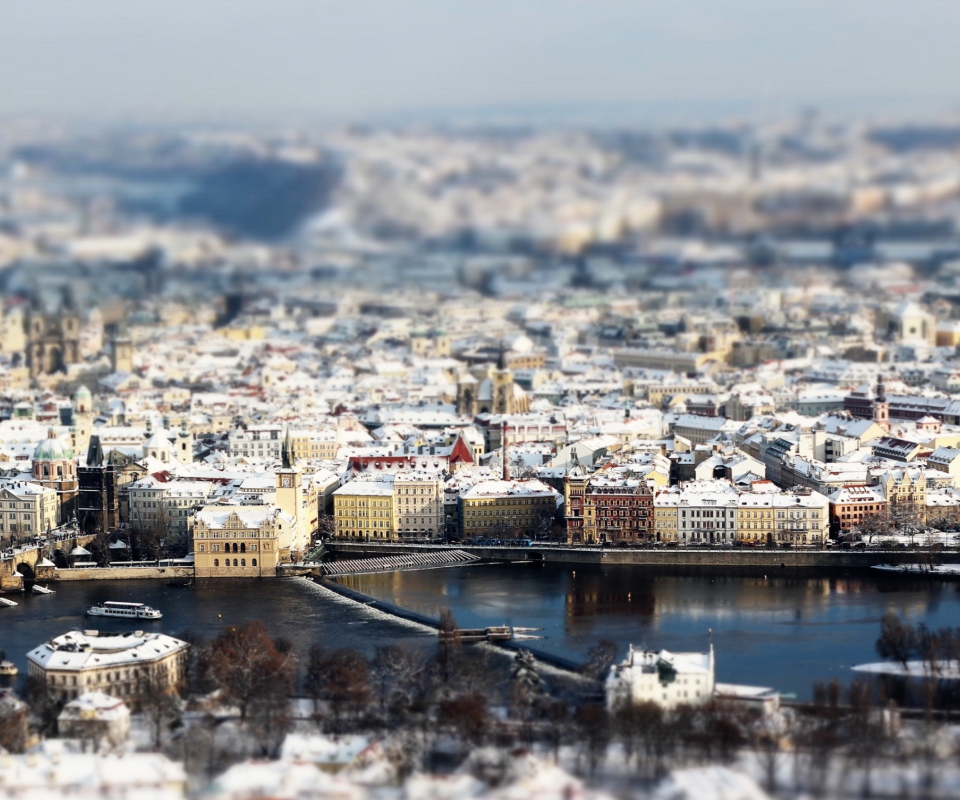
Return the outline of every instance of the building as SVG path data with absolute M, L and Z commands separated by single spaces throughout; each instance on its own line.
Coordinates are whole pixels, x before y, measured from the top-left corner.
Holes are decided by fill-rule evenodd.
M 48 314 L 36 305 L 30 309 L 27 319 L 27 345 L 26 358 L 31 378 L 66 371 L 66 367 L 79 362 L 79 356 L 81 329 L 80 319 L 69 296 L 65 294 L 60 313 L 54 315 Z
M 393 480 L 376 480 L 359 478 L 348 482 L 334 492 L 334 508 L 337 538 L 373 540 L 394 540 L 398 537 L 395 522 Z
M 291 562 L 297 519 L 276 505 L 238 505 L 218 504 L 206 506 L 196 513 L 194 521 L 193 544 L 195 559 L 195 572 L 197 577 L 276 577 L 279 564 Z
M 59 523 L 66 523 L 74 515 L 79 488 L 76 460 L 73 450 L 60 439 L 55 429 L 51 428 L 48 433 L 48 437 L 37 446 L 32 457 L 32 474 L 35 481 L 57 493 L 59 507 Z
M 441 538 L 445 531 L 444 492 L 444 483 L 440 474 L 428 472 L 403 472 L 396 475 L 393 482 L 394 494 L 393 508 L 396 516 L 394 528 L 400 537 Z
M 864 521 L 872 517 L 887 517 L 887 501 L 882 488 L 878 486 L 842 486 L 829 496 L 830 508 L 830 530 L 832 535 L 836 536 L 851 532 L 860 527 Z
M 54 638 L 27 653 L 29 677 L 42 682 L 51 697 L 68 702 L 88 692 L 101 692 L 117 698 L 137 700 L 143 680 L 148 678 L 163 687 L 174 689 L 186 678 L 187 643 L 164 634 L 143 632 L 101 635 L 96 631 L 73 631 Z
M 29 739 L 29 723 L 30 709 L 28 705 L 17 697 L 11 688 L 0 688 L 0 749 L 9 753 L 22 753 L 26 747 Z
M 92 534 L 102 531 L 114 532 L 120 524 L 119 489 L 120 470 L 115 464 L 105 460 L 100 437 L 95 435 L 91 437 L 85 461 L 77 470 L 78 483 L 77 518 L 83 531 Z
M 583 497 L 583 517 L 582 536 L 578 539 L 570 539 L 568 530 L 568 541 L 588 543 L 626 543 L 635 544 L 655 538 L 654 514 L 653 510 L 654 492 L 645 480 L 637 478 L 618 478 L 595 474 L 588 480 Z M 578 525 L 573 531 L 575 536 L 579 531 Z
M 540 481 L 534 480 L 490 480 L 480 481 L 459 495 L 458 510 L 461 534 L 466 538 L 486 537 L 505 538 L 533 538 L 548 533 L 557 512 L 558 492 Z
M 470 374 L 463 375 L 457 382 L 457 412 L 462 415 L 475 416 L 488 413 L 498 415 L 523 413 L 529 411 L 530 399 L 523 389 L 514 382 L 514 373 L 507 363 L 504 351 L 501 347 L 496 364 L 480 382 Z
M 230 432 L 228 438 L 231 457 L 247 457 L 268 460 L 279 460 L 284 440 L 283 433 L 283 427 L 279 425 L 258 425 L 238 428 Z
M 771 543 L 775 540 L 775 498 L 780 492 L 778 487 L 770 481 L 753 481 L 750 491 L 740 493 L 738 500 L 737 539 L 741 541 L 762 546 Z
M 820 493 L 807 488 L 798 488 L 773 495 L 776 529 L 774 533 L 774 542 L 796 546 L 811 545 L 821 545 L 829 535 L 829 499 Z
M 80 695 L 66 704 L 57 719 L 57 729 L 59 737 L 77 739 L 86 742 L 92 742 L 94 751 L 119 746 L 129 738 L 131 723 L 130 709 L 122 699 L 97 691 L 92 691 Z
M 7 798 L 23 799 L 40 797 L 57 798 L 69 797 L 73 800 L 101 800 L 105 798 L 149 798 L 153 800 L 183 800 L 186 796 L 187 779 L 183 765 L 157 753 L 125 753 L 105 755 L 90 753 L 55 752 L 49 755 L 42 752 L 7 757 L 0 773 L 0 783 Z
M 38 483 L 11 479 L 0 479 L 0 537 L 34 537 L 58 526 L 60 502 L 57 492 Z
M 682 486 L 678 503 L 678 517 L 679 541 L 683 544 L 732 542 L 735 538 L 737 526 L 738 493 L 731 483 L 725 481 L 706 480 L 691 482 Z
M 681 491 L 679 485 L 659 490 L 654 497 L 654 531 L 656 540 L 664 542 L 676 542 L 680 541 L 679 520 L 679 507 Z
M 614 710 L 630 705 L 652 702 L 668 710 L 687 705 L 693 706 L 706 704 L 713 699 L 715 687 L 715 661 L 712 643 L 708 653 L 674 653 L 664 650 L 658 652 L 639 650 L 630 645 L 625 661 L 612 667 L 606 681 L 606 696 L 608 709 Z

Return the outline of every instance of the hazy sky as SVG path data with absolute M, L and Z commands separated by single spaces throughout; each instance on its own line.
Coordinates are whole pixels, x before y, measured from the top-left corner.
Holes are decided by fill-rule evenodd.
M 131 115 L 159 118 L 309 115 L 333 120 L 373 118 L 393 113 L 469 115 L 495 109 L 563 114 L 582 107 L 611 109 L 662 106 L 697 109 L 744 105 L 759 109 L 782 109 L 817 103 L 832 108 L 853 102 L 896 110 L 909 106 L 952 108 L 960 97 L 960 1 L 951 0 L 525 0 L 0 0 L 0 114 L 36 113 L 97 118 Z

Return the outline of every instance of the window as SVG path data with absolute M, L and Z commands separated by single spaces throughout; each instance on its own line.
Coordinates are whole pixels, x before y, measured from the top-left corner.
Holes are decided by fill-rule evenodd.
M 252 559 L 252 565 L 253 567 L 257 567 L 257 559 L 253 558 L 255 559 Z
M 214 565 L 215 567 L 219 567 L 220 566 L 219 561 L 219 559 L 214 559 Z
M 238 561 L 237 559 L 233 559 L 233 566 L 238 566 Z
M 241 559 L 241 565 L 242 567 L 246 567 L 246 559 Z

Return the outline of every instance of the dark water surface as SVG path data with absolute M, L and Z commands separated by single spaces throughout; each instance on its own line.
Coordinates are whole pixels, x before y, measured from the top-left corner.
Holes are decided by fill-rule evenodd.
M 163 581 L 147 580 L 62 582 L 49 584 L 57 592 L 52 595 L 5 595 L 21 604 L 15 608 L 0 607 L 0 647 L 21 669 L 21 682 L 26 670 L 26 652 L 50 638 L 74 629 L 97 629 L 103 631 L 146 630 L 175 635 L 189 629 L 206 638 L 213 638 L 226 626 L 260 619 L 268 624 L 274 636 L 283 636 L 293 642 L 298 652 L 305 655 L 315 641 L 330 649 L 351 646 L 371 655 L 378 645 L 394 642 L 434 645 L 436 637 L 332 595 L 305 578 L 290 578 L 275 580 L 241 579 L 212 579 L 197 581 L 193 589 L 169 589 Z M 144 602 L 160 610 L 164 616 L 159 621 L 110 619 L 84 615 L 89 606 L 104 600 Z
M 341 579 L 345 585 L 416 611 L 435 616 L 443 606 L 453 609 L 462 627 L 502 624 L 543 628 L 544 639 L 529 642 L 533 647 L 583 661 L 589 648 L 604 637 L 619 643 L 622 654 L 630 643 L 655 649 L 706 650 L 710 628 L 717 653 L 718 680 L 771 686 L 799 697 L 810 697 L 813 683 L 838 678 L 847 683 L 853 676 L 851 665 L 878 660 L 874 648 L 882 615 L 891 610 L 932 627 L 960 625 L 960 583 L 907 580 L 895 575 L 816 579 L 666 576 L 625 566 L 600 567 L 500 566 L 484 565 L 450 569 L 355 576 Z
M 720 680 L 767 685 L 808 698 L 814 681 L 851 679 L 850 665 L 877 660 L 874 647 L 882 615 L 890 609 L 931 627 L 960 626 L 960 584 L 877 576 L 814 579 L 664 576 L 630 567 L 556 567 L 519 565 L 490 565 L 357 576 L 341 579 L 343 584 L 434 618 L 444 606 L 453 609 L 462 627 L 503 624 L 544 629 L 530 646 L 581 661 L 590 647 L 603 637 L 616 641 L 624 652 L 629 643 L 657 649 L 704 650 L 712 627 Z M 21 604 L 16 608 L 0 608 L 0 647 L 25 672 L 27 650 L 70 629 L 157 630 L 175 635 L 187 629 L 212 638 L 225 626 L 258 619 L 268 623 L 274 635 L 288 638 L 303 655 L 314 641 L 331 648 L 351 646 L 371 655 L 377 645 L 393 642 L 433 646 L 436 636 L 334 596 L 304 578 L 273 580 L 203 580 L 192 589 L 171 589 L 162 580 L 52 583 L 56 595 L 8 595 Z M 158 622 L 89 618 L 83 614 L 91 604 L 110 599 L 146 602 L 160 609 L 165 617 Z

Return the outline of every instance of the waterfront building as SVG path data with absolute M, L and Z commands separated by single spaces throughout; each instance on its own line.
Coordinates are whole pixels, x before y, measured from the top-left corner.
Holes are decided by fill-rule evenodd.
M 612 711 L 631 705 L 652 701 L 668 711 L 682 705 L 694 706 L 706 704 L 713 699 L 715 687 L 715 666 L 714 651 L 711 643 L 708 653 L 674 653 L 664 650 L 657 652 L 636 649 L 631 645 L 624 661 L 612 667 L 605 683 L 607 707 Z
M 96 691 L 118 698 L 135 700 L 141 690 L 142 681 L 148 677 L 154 685 L 174 689 L 186 678 L 187 643 L 164 634 L 142 632 L 102 635 L 96 631 L 73 631 L 54 638 L 27 653 L 29 677 L 41 682 L 51 697 L 65 701 L 72 700 L 87 692 Z
M 653 507 L 654 493 L 646 481 L 639 478 L 618 478 L 599 473 L 591 476 L 587 483 L 583 497 L 583 512 L 582 543 L 636 544 L 655 538 L 655 529 Z
M 776 528 L 774 539 L 778 544 L 805 545 L 822 545 L 829 534 L 829 499 L 818 492 L 805 488 L 799 488 L 772 495 L 776 518 Z
M 397 474 L 393 482 L 394 494 L 394 507 L 396 518 L 394 528 L 400 537 L 410 536 L 422 538 L 438 538 L 443 536 L 445 529 L 444 496 L 444 483 L 441 474 L 428 472 L 403 472 Z
M 334 510 L 336 521 L 336 537 L 345 539 L 397 540 L 395 522 L 393 481 L 388 479 L 393 475 L 384 475 L 379 480 L 360 478 L 352 480 L 334 492 Z
M 100 437 L 94 434 L 90 439 L 85 462 L 77 468 L 78 484 L 77 518 L 82 530 L 87 533 L 116 530 L 120 523 L 119 508 L 119 485 L 120 471 L 116 465 L 105 460 Z
M 739 541 L 761 546 L 773 543 L 775 536 L 775 499 L 780 493 L 779 488 L 771 481 L 753 481 L 750 491 L 740 493 L 738 498 L 737 537 Z
M 14 479 L 0 479 L 0 538 L 11 536 L 20 537 L 38 536 L 58 525 L 59 509 L 59 497 L 56 491 L 39 483 Z
M 881 486 L 870 486 L 854 485 L 842 487 L 829 496 L 830 510 L 830 529 L 835 536 L 851 532 L 860 527 L 864 521 L 874 517 L 887 518 L 887 501 Z
M 665 542 L 677 542 L 679 538 L 679 515 L 680 489 L 677 485 L 672 487 L 665 488 L 657 492 L 654 498 L 654 529 L 656 541 Z
M 716 480 L 699 480 L 682 485 L 678 505 L 679 542 L 686 544 L 731 542 L 736 538 L 738 493 L 731 483 L 726 481 Z
M 195 558 L 196 577 L 276 577 L 278 564 L 291 562 L 296 528 L 296 518 L 275 505 L 232 505 L 224 503 L 206 506 L 196 513 L 194 522 L 193 543 Z
M 465 538 L 485 537 L 504 538 L 533 538 L 548 533 L 557 510 L 558 493 L 540 480 L 482 480 L 464 491 L 459 498 L 459 514 L 461 534 Z

